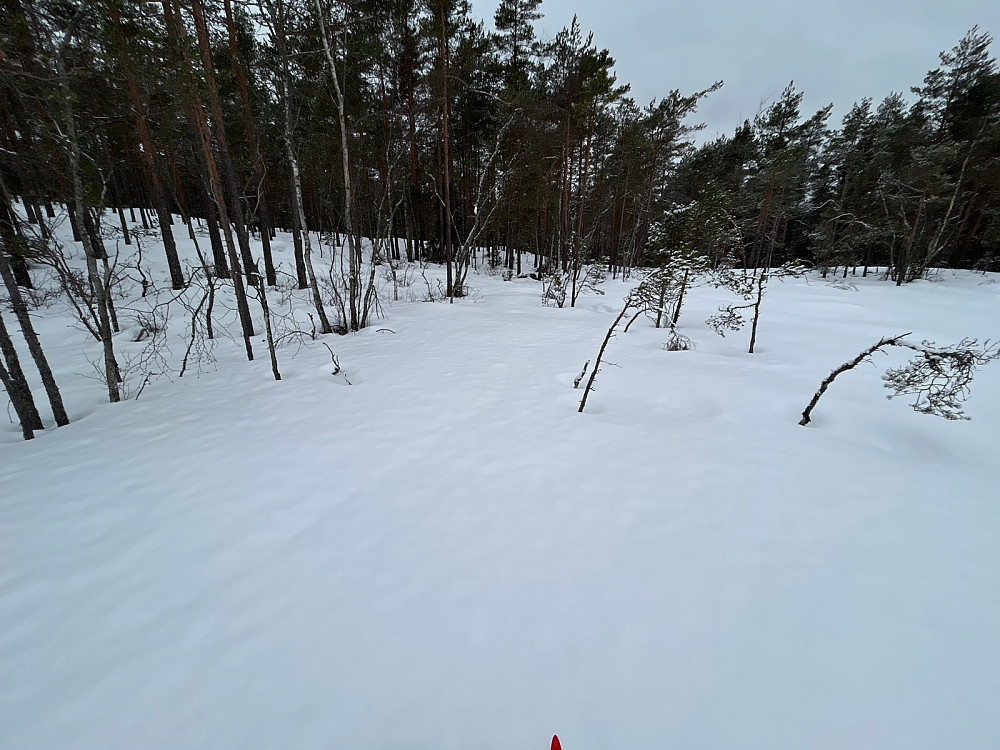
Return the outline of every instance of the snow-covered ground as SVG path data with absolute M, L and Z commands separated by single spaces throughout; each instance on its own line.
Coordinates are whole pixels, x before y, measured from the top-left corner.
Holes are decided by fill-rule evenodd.
M 584 415 L 572 381 L 597 350 L 629 284 L 608 281 L 605 296 L 586 295 L 575 310 L 542 307 L 538 282 L 472 274 L 473 298 L 448 303 L 387 302 L 385 319 L 357 335 L 325 337 L 347 374 L 332 376 L 330 354 L 318 341 L 280 349 L 282 382 L 274 382 L 260 336 L 255 363 L 246 364 L 239 342 L 221 341 L 215 367 L 149 383 L 140 399 L 109 406 L 83 355 L 100 351 L 59 305 L 38 311 L 37 322 L 74 422 L 25 443 L 14 423 L 0 426 L 0 748 L 349 748 L 353 750 L 541 750 L 557 732 L 565 749 L 997 748 L 1000 744 L 1000 508 L 996 458 L 1000 435 L 1000 364 L 978 373 L 965 423 L 924 416 L 885 398 L 879 373 L 906 357 L 887 357 L 838 378 L 804 429 L 798 415 L 826 373 L 883 335 L 906 332 L 942 343 L 997 334 L 1000 288 L 996 278 L 946 271 L 939 283 L 921 282 L 898 288 L 873 279 L 852 279 L 858 290 L 834 289 L 816 278 L 773 284 L 764 304 L 757 354 L 746 354 L 747 331 L 719 338 L 702 323 L 728 293 L 707 287 L 693 291 L 680 321 L 697 350 L 665 352 L 665 333 L 644 322 L 614 340 Z M 177 311 L 170 355 L 176 365 L 184 351 L 184 317 Z M 116 342 L 122 355 L 142 348 L 125 334 Z M 292 252 L 285 236 L 277 255 L 287 270 Z M 416 301 L 426 287 L 418 274 L 410 295 Z

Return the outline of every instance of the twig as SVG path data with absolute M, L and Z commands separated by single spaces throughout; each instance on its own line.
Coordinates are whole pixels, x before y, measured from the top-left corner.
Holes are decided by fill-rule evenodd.
M 337 356 L 326 342 L 321 342 L 328 350 L 331 356 L 332 362 L 334 366 L 334 370 L 332 371 L 332 375 L 343 375 L 345 381 L 348 385 L 352 385 L 343 370 L 340 364 Z

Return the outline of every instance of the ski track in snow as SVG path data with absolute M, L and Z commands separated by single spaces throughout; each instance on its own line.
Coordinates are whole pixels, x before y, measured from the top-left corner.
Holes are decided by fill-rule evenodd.
M 23 444 L 16 424 L 0 425 L 0 748 L 325 748 L 431 750 L 543 748 L 555 732 L 568 750 L 628 748 L 994 748 L 1000 745 L 1000 502 L 995 470 L 1000 423 L 1000 365 L 979 372 L 968 409 L 974 421 L 955 423 L 913 413 L 903 400 L 886 401 L 879 374 L 906 357 L 891 355 L 842 376 L 821 400 L 810 428 L 797 426 L 798 415 L 825 374 L 882 336 L 909 331 L 942 344 L 997 333 L 1000 287 L 972 274 L 944 272 L 941 283 L 919 282 L 900 288 L 872 279 L 852 278 L 859 291 L 835 290 L 816 278 L 772 283 L 763 305 L 758 354 L 745 354 L 749 329 L 719 338 L 702 323 L 728 296 L 711 288 L 693 289 L 680 320 L 696 351 L 664 352 L 665 332 L 642 322 L 613 340 L 584 415 L 571 381 L 595 354 L 629 284 L 608 281 L 606 296 L 584 295 L 578 309 L 543 308 L 538 282 L 471 274 L 478 297 L 454 303 L 392 302 L 384 321 L 354 336 L 326 336 L 353 385 L 331 375 L 330 354 L 318 343 L 278 351 L 284 380 L 273 382 L 261 336 L 254 340 L 257 362 L 241 362 L 241 344 L 221 341 L 218 368 L 151 383 L 138 401 L 102 404 L 103 385 L 82 375 L 98 350 L 57 305 L 35 318 L 74 422 Z M 177 314 L 173 358 L 183 356 L 183 316 Z M 177 225 L 178 246 L 192 258 L 191 245 Z M 121 335 L 118 351 L 138 350 Z M 277 255 L 288 266 L 290 241 Z

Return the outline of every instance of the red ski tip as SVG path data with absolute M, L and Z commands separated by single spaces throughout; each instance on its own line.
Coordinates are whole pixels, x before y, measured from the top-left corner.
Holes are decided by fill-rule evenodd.
M 551 750 L 562 750 L 560 741 L 557 735 L 553 735 L 551 746 Z

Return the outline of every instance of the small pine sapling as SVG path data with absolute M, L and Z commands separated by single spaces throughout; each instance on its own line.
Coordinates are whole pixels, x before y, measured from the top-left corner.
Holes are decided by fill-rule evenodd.
M 687 336 L 678 332 L 675 325 L 671 324 L 667 341 L 664 343 L 663 348 L 668 351 L 687 351 L 695 348 L 694 342 Z
M 593 263 L 588 265 L 582 275 L 582 278 L 576 279 L 579 274 L 575 273 L 574 278 L 571 295 L 572 295 L 571 306 L 574 306 L 580 295 L 585 291 L 590 291 L 597 295 L 603 295 L 606 293 L 599 287 L 607 280 L 607 274 L 605 269 L 606 261 L 602 259 L 598 259 Z
M 887 370 L 882 377 L 885 387 L 892 391 L 888 399 L 906 395 L 917 396 L 911 406 L 916 412 L 938 416 L 951 420 L 969 420 L 962 407 L 969 396 L 971 383 L 976 369 L 1000 357 L 1000 343 L 985 342 L 980 345 L 976 339 L 965 338 L 951 347 L 940 347 L 926 340 L 917 345 L 904 339 L 908 333 L 882 339 L 861 352 L 856 357 L 837 368 L 825 378 L 802 414 L 799 424 L 803 426 L 810 424 L 812 411 L 822 396 L 837 377 L 867 360 L 875 353 L 889 347 L 899 347 L 912 350 L 918 355 L 904 366 Z
M 567 297 L 567 285 L 566 280 L 558 270 L 543 279 L 543 285 L 542 304 L 545 306 L 555 306 L 559 308 L 563 308 Z
M 720 307 L 718 313 L 705 320 L 720 336 L 725 336 L 726 330 L 739 331 L 746 322 L 741 311 L 753 309 L 751 321 L 751 335 L 748 352 L 754 354 L 762 303 L 768 283 L 772 278 L 801 278 L 808 272 L 809 267 L 801 261 L 795 260 L 774 268 L 762 270 L 758 273 L 751 273 L 743 269 L 737 269 L 730 265 L 717 268 L 714 284 L 718 287 L 724 287 L 736 293 L 744 300 L 745 304 L 733 304 Z
M 653 321 L 656 329 L 677 324 L 687 290 L 698 282 L 710 269 L 711 264 L 709 258 L 688 247 L 670 251 L 665 249 L 654 252 L 654 260 L 660 264 L 647 274 L 637 290 L 637 294 L 647 316 Z
M 750 308 L 756 278 L 748 270 L 735 268 L 733 258 L 729 257 L 715 269 L 712 276 L 712 284 L 717 288 L 726 288 L 744 300 L 747 304 L 740 304 L 734 303 L 719 307 L 717 313 L 707 318 L 705 322 L 720 336 L 725 337 L 727 332 L 738 332 L 746 323 L 742 311 Z

